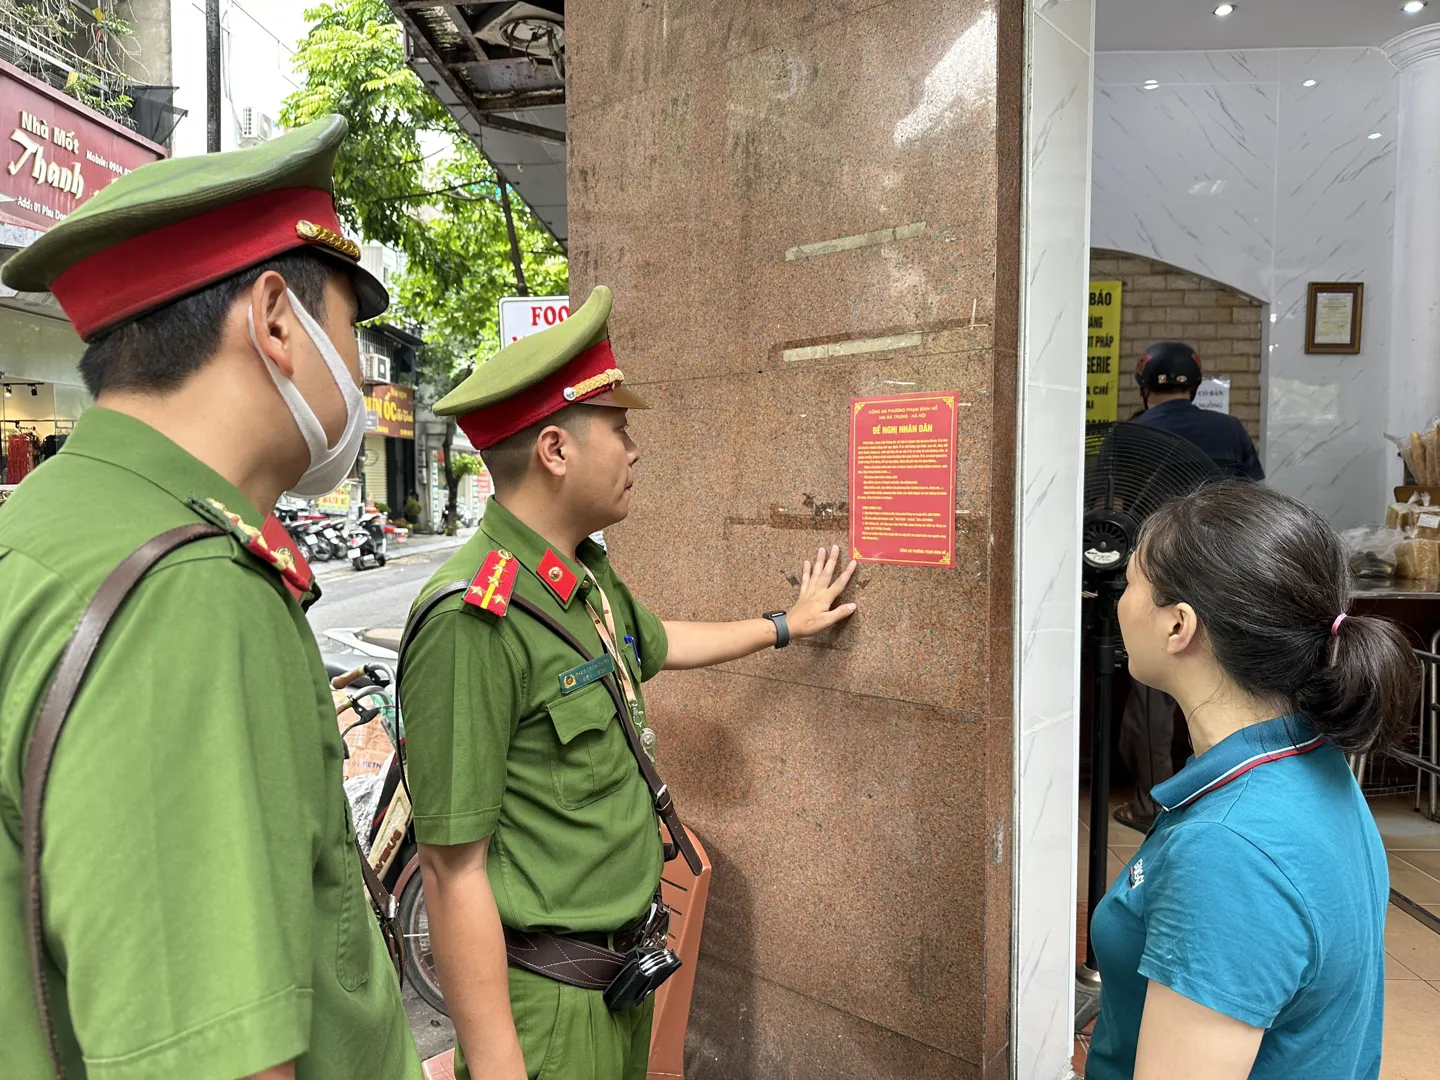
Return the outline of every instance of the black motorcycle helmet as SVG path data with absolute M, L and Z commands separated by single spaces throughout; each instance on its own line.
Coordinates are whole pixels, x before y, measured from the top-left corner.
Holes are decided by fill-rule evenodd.
M 1178 341 L 1160 341 L 1149 346 L 1142 355 L 1135 373 L 1136 382 L 1142 390 L 1165 392 L 1188 390 L 1193 397 L 1203 378 L 1199 355 L 1191 345 Z

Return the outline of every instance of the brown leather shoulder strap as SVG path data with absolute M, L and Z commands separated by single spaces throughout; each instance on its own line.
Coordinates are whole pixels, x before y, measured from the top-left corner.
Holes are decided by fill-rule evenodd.
M 37 1011 L 58 1079 L 64 1080 L 64 1070 L 58 1052 L 45 975 L 40 863 L 43 843 L 42 819 L 47 781 L 61 731 L 109 624 L 141 578 L 166 555 L 184 545 L 210 537 L 227 535 L 225 531 L 209 523 L 195 523 L 169 530 L 142 544 L 106 577 L 78 621 L 76 630 L 62 653 L 35 720 L 27 752 L 22 793 L 22 855 L 26 886 L 26 907 L 32 984 L 36 999 Z

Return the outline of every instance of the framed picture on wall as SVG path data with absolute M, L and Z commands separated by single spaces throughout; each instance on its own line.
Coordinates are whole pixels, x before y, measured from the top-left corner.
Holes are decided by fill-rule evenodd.
M 1313 354 L 1359 354 L 1361 346 L 1364 283 L 1322 283 L 1310 282 L 1308 288 L 1305 352 Z

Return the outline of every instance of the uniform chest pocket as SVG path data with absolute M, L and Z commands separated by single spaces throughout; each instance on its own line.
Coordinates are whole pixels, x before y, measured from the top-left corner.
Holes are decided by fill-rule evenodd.
M 617 791 L 637 768 L 628 747 L 612 700 L 604 686 L 598 682 L 548 704 L 547 709 L 557 737 L 551 748 L 550 762 L 555 795 L 560 806 L 566 809 L 579 809 Z

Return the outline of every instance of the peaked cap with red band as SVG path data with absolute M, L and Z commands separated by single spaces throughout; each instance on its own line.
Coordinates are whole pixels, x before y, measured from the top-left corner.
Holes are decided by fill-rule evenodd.
M 334 114 L 298 128 L 251 149 L 155 161 L 113 181 L 3 266 L 3 283 L 20 292 L 52 292 L 81 337 L 87 340 L 255 265 L 297 249 L 311 250 L 350 276 L 359 302 L 360 320 L 380 315 L 390 302 L 382 284 L 360 265 L 360 246 L 344 236 L 332 199 L 332 164 L 348 130 L 344 118 Z
M 433 407 L 437 415 L 455 417 L 476 450 L 486 449 L 575 403 L 647 410 L 649 404 L 623 385 L 624 378 L 611 349 L 607 324 L 613 300 L 608 287 L 596 286 L 587 301 L 562 323 L 505 346 Z

